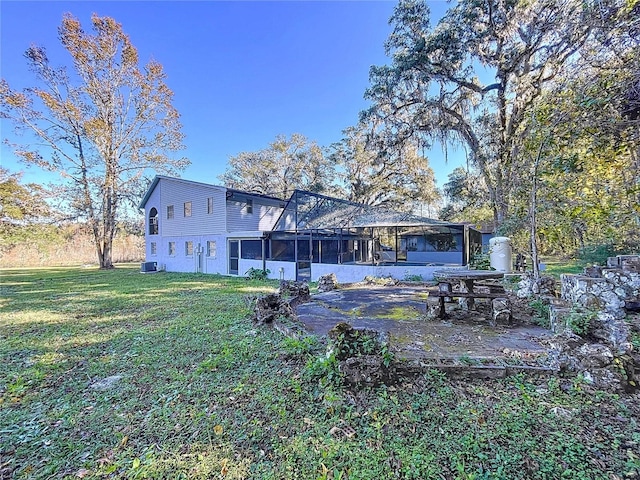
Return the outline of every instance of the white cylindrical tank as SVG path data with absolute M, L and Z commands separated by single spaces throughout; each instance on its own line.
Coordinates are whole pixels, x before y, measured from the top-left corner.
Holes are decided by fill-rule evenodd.
M 489 240 L 490 250 L 489 248 L 490 256 L 490 266 L 496 270 L 501 272 L 510 273 L 512 270 L 512 248 L 511 239 L 507 237 L 494 237 Z

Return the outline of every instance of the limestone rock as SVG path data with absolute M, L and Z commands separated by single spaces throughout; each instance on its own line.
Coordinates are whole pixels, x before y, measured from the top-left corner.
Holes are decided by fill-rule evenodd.
M 279 317 L 282 316 L 287 318 L 291 318 L 294 316 L 293 311 L 289 303 L 279 294 L 273 293 L 259 298 L 256 300 L 254 310 L 254 322 L 260 325 L 267 323 L 271 323 Z
M 118 383 L 122 380 L 123 376 L 121 375 L 114 375 L 95 381 L 89 387 L 95 390 L 102 391 L 110 389 L 114 387 Z
M 339 367 L 347 383 L 355 385 L 359 385 L 374 386 L 383 383 L 386 377 L 385 368 L 382 357 L 378 355 L 365 355 L 361 356 L 348 358 L 340 363 Z
M 427 316 L 434 318 L 440 318 L 441 314 L 441 305 L 439 297 L 427 297 Z
M 573 310 L 567 306 L 557 305 L 551 304 L 549 308 L 550 324 L 550 328 L 553 333 L 558 334 L 562 334 L 569 329 L 569 319 Z
M 581 360 L 581 366 L 586 369 L 597 367 L 596 368 L 606 367 L 612 363 L 614 357 L 612 352 L 606 345 L 600 344 L 591 344 L 587 343 L 580 347 L 577 352 Z
M 492 319 L 491 326 L 500 325 L 510 325 L 512 322 L 512 314 L 509 301 L 507 298 L 496 298 L 492 300 Z
M 598 265 L 594 265 L 589 267 L 585 267 L 583 271 L 584 275 L 588 277 L 597 278 L 602 277 L 602 267 Z
M 632 351 L 633 347 L 629 341 L 630 335 L 630 330 L 628 325 L 623 318 L 622 319 L 610 312 L 599 312 L 596 318 L 597 327 L 594 332 L 595 337 L 605 341 L 610 344 L 618 356 Z
M 287 294 L 293 297 L 297 297 L 301 300 L 308 300 L 310 297 L 309 286 L 305 281 L 301 282 L 284 280 L 280 282 L 279 292 L 281 296 Z
M 325 292 L 334 290 L 338 288 L 338 284 L 336 276 L 334 273 L 332 273 L 319 277 L 318 281 L 318 285 L 317 287 L 319 292 Z
M 555 279 L 550 276 L 541 276 L 537 282 L 532 273 L 530 272 L 526 272 L 522 274 L 520 282 L 518 284 L 517 296 L 520 298 L 529 298 L 535 295 L 551 295 L 555 294 Z

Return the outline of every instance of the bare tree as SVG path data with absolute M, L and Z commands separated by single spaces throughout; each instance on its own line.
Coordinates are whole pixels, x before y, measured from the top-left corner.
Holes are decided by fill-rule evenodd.
M 101 268 L 112 268 L 112 246 L 118 212 L 124 201 L 136 199 L 145 181 L 145 175 L 152 172 L 174 173 L 190 163 L 184 158 L 169 158 L 166 152 L 183 149 L 179 114 L 171 104 L 173 93 L 165 83 L 166 76 L 160 63 L 152 60 L 141 69 L 138 65 L 138 53 L 119 23 L 108 17 L 92 16 L 93 35 L 84 31 L 78 19 L 66 13 L 59 28 L 59 40 L 71 56 L 75 74 L 72 79 L 66 68 L 52 68 L 44 47 L 32 46 L 24 54 L 40 85 L 15 92 L 4 79 L 0 84 L 0 116 L 13 122 L 17 130 L 32 132 L 36 138 L 32 144 L 12 144 L 16 154 L 25 162 L 58 174 L 68 187 L 68 203 L 91 227 Z

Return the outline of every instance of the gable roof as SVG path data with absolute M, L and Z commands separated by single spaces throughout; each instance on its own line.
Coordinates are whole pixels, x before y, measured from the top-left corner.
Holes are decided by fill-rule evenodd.
M 178 178 L 160 175 L 156 175 L 150 184 L 138 207 L 140 209 L 144 209 L 148 200 L 156 187 L 161 180 L 171 181 L 200 186 L 213 189 L 220 190 L 226 192 L 227 199 L 233 200 L 236 199 L 240 199 L 244 200 L 253 198 L 266 200 L 275 204 L 284 204 L 285 200 L 275 197 L 233 189 L 222 186 Z

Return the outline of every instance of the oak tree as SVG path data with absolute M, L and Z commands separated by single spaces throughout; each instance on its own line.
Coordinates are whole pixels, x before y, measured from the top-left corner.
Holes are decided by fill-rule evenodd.
M 440 200 L 440 194 L 436 186 L 435 176 L 427 158 L 421 154 L 417 146 L 408 142 L 394 151 L 381 151 L 375 136 L 367 126 L 362 124 L 346 129 L 343 133 L 343 139 L 332 147 L 331 157 L 340 168 L 340 176 L 349 200 L 374 206 L 385 206 L 396 210 L 411 211 L 419 211 L 422 207 L 435 205 Z
M 592 18 L 599 15 L 600 2 L 584 2 L 580 0 L 460 0 L 433 28 L 430 24 L 428 6 L 426 0 L 400 0 L 391 19 L 393 30 L 385 45 L 391 64 L 371 68 L 371 85 L 365 95 L 374 104 L 363 116 L 380 125 L 392 145 L 416 138 L 425 143 L 460 144 L 467 150 L 471 161 L 479 169 L 488 190 L 496 224 L 502 223 L 509 213 L 511 188 L 518 173 L 517 160 L 524 133 L 522 127 L 528 111 L 543 90 L 574 57 L 593 31 Z
M 279 135 L 268 147 L 258 151 L 250 152 L 242 152 L 228 160 L 228 166 L 224 174 L 219 177 L 225 186 L 255 193 L 274 196 L 280 198 L 287 198 L 297 189 L 320 193 L 326 192 L 333 184 L 336 172 L 332 162 L 315 142 L 309 140 L 301 134 L 295 133 L 288 138 L 284 135 Z

